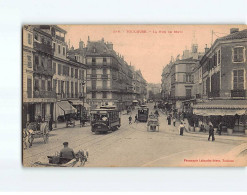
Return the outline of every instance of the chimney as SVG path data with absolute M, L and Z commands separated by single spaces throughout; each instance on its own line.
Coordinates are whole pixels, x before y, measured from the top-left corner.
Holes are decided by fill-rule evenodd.
M 72 45 L 71 49 L 73 52 L 74 49 L 73 45 Z
M 104 38 L 103 38 L 101 40 L 104 44 Z
M 79 45 L 79 49 L 82 50 L 83 50 L 84 46 L 84 42 L 80 40 Z
M 110 42 L 108 42 L 107 45 L 108 49 L 113 50 L 113 44 Z
M 205 52 L 206 54 L 209 50 L 208 46 L 207 48 L 207 43 L 205 46 Z
M 232 34 L 238 32 L 239 32 L 239 28 L 231 28 L 230 30 L 230 34 Z
M 90 37 L 88 35 L 88 42 L 90 42 Z

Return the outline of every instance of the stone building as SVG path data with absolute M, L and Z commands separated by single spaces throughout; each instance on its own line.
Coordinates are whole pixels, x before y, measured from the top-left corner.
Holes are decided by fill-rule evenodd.
M 23 107 L 22 122 L 22 126 L 25 127 L 28 121 L 32 121 L 36 120 L 34 119 L 35 113 L 34 115 L 35 109 L 34 111 L 35 106 L 35 102 L 33 100 L 33 88 L 34 84 L 33 75 L 33 58 L 34 51 L 33 46 L 33 27 L 29 25 L 25 25 L 24 27 L 23 25 L 23 60 L 22 64 L 23 64 L 22 68 L 23 82 L 22 84 L 23 88 Z
M 52 45 L 52 38 L 51 34 L 47 30 L 48 26 L 42 25 L 35 25 L 33 29 L 33 47 L 34 51 L 33 58 L 33 95 L 32 100 L 34 103 L 33 111 L 34 109 L 34 118 L 36 119 L 41 118 L 47 121 L 52 120 L 53 114 L 54 103 L 56 102 L 56 95 L 54 91 L 52 91 L 52 76 L 53 78 L 52 63 L 53 54 Z
M 202 80 L 202 89 L 200 92 L 204 101 L 193 106 L 194 113 L 200 116 L 215 116 L 210 118 L 218 123 L 223 119 L 230 129 L 233 129 L 238 132 L 244 131 L 246 127 L 246 114 L 247 104 L 246 100 L 247 76 L 247 66 L 246 57 L 247 53 L 246 49 L 247 45 L 247 30 L 240 31 L 234 28 L 230 30 L 230 34 L 226 36 L 219 38 L 213 43 L 212 47 L 208 50 L 200 61 L 200 65 L 198 69 L 203 72 L 199 74 Z M 231 121 L 231 124 L 228 122 Z
M 125 109 L 132 104 L 133 100 L 133 87 L 132 85 L 133 73 L 130 66 L 125 62 L 124 57 L 116 53 L 113 48 L 113 43 L 105 42 L 103 38 L 99 41 L 92 41 L 88 38 L 86 49 L 86 63 L 89 67 L 87 71 L 87 94 L 90 104 L 94 107 L 98 107 L 102 105 L 114 105 L 120 109 Z

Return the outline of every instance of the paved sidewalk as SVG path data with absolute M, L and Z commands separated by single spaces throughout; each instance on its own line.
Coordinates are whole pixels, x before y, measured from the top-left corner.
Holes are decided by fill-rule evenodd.
M 185 117 L 183 124 L 184 122 L 185 130 L 187 133 L 195 134 L 208 135 L 208 132 L 203 132 L 189 131 L 189 124 L 187 119 Z M 236 132 L 231 135 L 230 135 L 226 132 L 222 132 L 221 135 L 226 136 L 232 136 L 243 137 L 247 137 L 247 134 L 240 133 L 236 133 Z M 166 115 L 161 109 L 160 111 L 161 113 L 165 115 Z M 218 135 L 216 132 L 214 133 Z

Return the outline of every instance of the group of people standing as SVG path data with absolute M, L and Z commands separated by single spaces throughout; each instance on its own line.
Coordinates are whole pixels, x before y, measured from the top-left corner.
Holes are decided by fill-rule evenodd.
M 170 114 L 168 114 L 167 119 L 168 125 L 172 125 L 171 124 L 172 121 L 174 128 L 176 125 L 176 120 L 177 120 L 175 116 L 173 116 Z M 182 137 L 183 136 L 183 132 L 185 128 L 185 127 L 182 121 L 181 120 L 179 127 L 179 133 Z

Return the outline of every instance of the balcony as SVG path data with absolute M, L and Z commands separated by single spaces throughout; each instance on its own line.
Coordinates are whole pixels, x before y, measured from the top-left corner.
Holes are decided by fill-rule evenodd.
M 35 50 L 38 51 L 42 51 L 40 52 L 46 53 L 52 55 L 53 52 L 52 47 L 51 45 L 46 44 L 38 42 L 35 42 L 34 40 L 34 45 L 33 45 Z
M 61 36 L 56 35 L 55 39 L 56 37 L 56 39 L 64 42 L 65 40 L 65 38 L 63 37 L 59 37 Z
M 56 93 L 53 91 L 34 91 L 33 94 L 33 98 L 56 98 Z
M 246 90 L 231 90 L 231 97 L 246 97 Z
M 108 75 L 103 75 L 105 74 L 101 75 L 101 78 L 104 79 L 108 79 Z
M 97 75 L 96 74 L 92 74 L 91 77 L 92 78 L 97 78 Z
M 51 67 L 51 64 L 48 64 L 46 68 L 44 66 L 38 65 L 34 65 L 34 73 L 41 74 L 49 76 L 53 76 L 54 74 L 54 73 Z
M 220 91 L 219 90 L 217 91 L 208 92 L 208 98 L 220 97 Z

